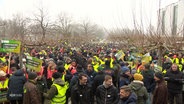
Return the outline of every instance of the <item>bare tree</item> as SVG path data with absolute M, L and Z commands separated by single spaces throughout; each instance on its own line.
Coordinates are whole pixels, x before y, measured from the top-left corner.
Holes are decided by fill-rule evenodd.
M 58 23 L 57 27 L 59 32 L 60 33 L 65 37 L 70 36 L 72 32 L 72 24 L 73 22 L 71 17 L 65 13 L 61 13 L 60 15 L 59 13 L 58 19 Z
M 40 28 L 38 29 L 41 29 L 41 34 L 42 36 L 41 41 L 45 41 L 46 34 L 47 30 L 49 24 L 48 15 L 46 11 L 45 12 L 43 7 L 39 8 L 38 9 L 38 14 L 34 14 L 35 19 L 32 19 L 36 22 L 36 26 L 37 24 Z
M 20 15 L 21 14 L 15 14 L 17 15 L 13 15 L 13 19 L 6 20 L 2 20 L 0 21 L 1 27 L 0 26 L 1 30 L 1 34 L 3 34 L 2 38 L 3 37 L 4 38 L 15 39 L 23 41 L 25 36 L 27 33 L 27 26 L 28 20 Z
M 6 29 L 7 21 L 5 20 L 0 19 L 0 35 L 1 39 L 6 37 Z
M 87 36 L 91 36 L 95 34 L 95 30 L 97 29 L 97 25 L 96 24 L 92 24 L 89 20 L 85 20 L 80 24 L 81 30 L 81 34 Z

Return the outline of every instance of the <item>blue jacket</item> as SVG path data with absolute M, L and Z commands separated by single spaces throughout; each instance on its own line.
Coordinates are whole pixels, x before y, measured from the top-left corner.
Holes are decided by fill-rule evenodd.
M 129 99 L 120 99 L 118 103 L 119 104 L 136 104 L 137 100 L 137 97 L 135 93 L 134 92 L 132 93 L 131 94 L 128 98 Z
M 18 70 L 10 77 L 8 85 L 9 86 L 7 98 L 10 100 L 22 100 L 23 98 L 23 88 L 24 84 L 26 81 L 26 79 L 22 70 Z

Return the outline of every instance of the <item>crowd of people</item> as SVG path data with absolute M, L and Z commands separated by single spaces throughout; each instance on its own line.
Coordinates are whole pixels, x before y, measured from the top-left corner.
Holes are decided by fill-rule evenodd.
M 119 50 L 111 45 L 104 47 L 96 46 L 87 47 L 83 46 L 79 48 L 74 47 L 48 48 L 44 50 L 36 49 L 35 48 L 27 49 L 22 56 L 21 62 L 18 54 L 12 54 L 9 59 L 9 53 L 0 53 L 0 103 L 5 104 L 75 104 L 183 104 L 184 100 L 184 89 L 183 84 L 184 76 L 183 72 L 184 66 L 184 55 L 172 53 L 164 54 L 162 62 L 162 66 L 158 67 L 157 63 L 158 59 L 158 55 L 154 52 L 150 54 L 150 58 L 149 62 L 144 62 L 140 57 L 132 59 L 130 57 L 133 52 L 131 50 L 127 51 L 117 57 Z M 32 70 L 26 67 L 26 56 L 31 56 L 43 60 L 42 66 L 39 71 Z

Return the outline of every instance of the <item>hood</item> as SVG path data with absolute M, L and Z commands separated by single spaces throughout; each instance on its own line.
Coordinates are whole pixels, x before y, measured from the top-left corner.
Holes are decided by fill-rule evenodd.
M 25 73 L 21 70 L 16 70 L 18 71 L 15 71 L 14 75 L 17 76 L 23 76 L 24 74 Z
M 136 102 L 137 101 L 137 97 L 135 93 L 133 92 L 132 92 L 128 99 L 128 102 Z
M 61 85 L 59 86 L 64 86 L 65 84 L 65 82 L 60 78 L 56 79 L 55 79 L 53 83 L 56 84 Z
M 143 87 L 144 85 L 145 84 L 141 81 L 135 80 L 132 82 L 131 81 L 130 87 L 135 91 L 136 91 Z

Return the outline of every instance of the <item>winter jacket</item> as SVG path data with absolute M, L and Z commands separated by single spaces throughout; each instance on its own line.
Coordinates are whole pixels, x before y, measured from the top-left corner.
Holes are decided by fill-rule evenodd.
M 177 93 L 175 94 L 180 93 L 182 92 L 182 81 L 184 78 L 184 77 L 183 73 L 178 70 L 176 71 L 169 70 L 166 74 L 165 77 L 166 79 L 165 80 L 167 81 L 167 85 L 168 91 L 172 93 Z
M 96 94 L 96 90 L 98 86 L 103 84 L 105 78 L 105 74 L 101 71 L 99 71 L 95 77 L 92 85 L 93 87 L 94 94 Z
M 99 85 L 96 91 L 96 94 L 97 104 L 117 104 L 118 102 L 118 89 L 114 86 L 113 85 L 108 88 L 104 88 L 106 87 L 104 85 L 100 85 L 100 87 Z
M 85 73 L 86 74 L 88 75 L 90 82 L 90 84 L 92 84 L 96 75 L 97 74 L 94 70 L 90 72 L 91 71 L 86 70 Z
M 144 83 L 142 81 L 134 80 L 133 83 L 132 81 L 130 85 L 129 83 L 130 88 L 134 91 L 137 96 L 137 104 L 145 104 L 147 99 L 148 99 L 148 94 L 146 88 L 144 87 Z
M 41 104 L 41 96 L 38 88 L 37 87 L 35 82 L 31 80 L 30 80 L 26 82 L 24 86 L 24 95 L 23 104 Z
M 51 100 L 57 95 L 58 95 L 58 90 L 56 86 L 54 85 L 52 85 L 48 92 L 43 94 L 43 95 L 46 99 Z M 64 91 L 66 95 L 67 86 L 66 88 L 65 83 L 62 79 L 61 81 L 61 78 L 57 78 L 59 79 L 54 80 L 53 84 L 56 84 L 62 87 L 63 93 Z M 65 101 L 66 103 L 66 98 Z
M 71 100 L 72 104 L 93 104 L 94 103 L 92 87 L 88 84 L 86 85 L 81 85 L 78 83 L 72 87 L 71 92 Z
M 7 96 L 8 100 L 22 100 L 23 98 L 23 87 L 26 81 L 26 79 L 22 70 L 18 70 L 10 77 L 8 85 L 8 92 Z
M 143 78 L 144 85 L 146 88 L 148 93 L 152 93 L 154 90 L 156 84 L 154 78 L 154 71 L 150 69 L 146 70 L 144 70 L 140 73 L 142 73 L 144 80 Z
M 151 104 L 168 104 L 168 90 L 166 85 L 165 80 L 162 80 L 158 81 L 156 86 L 155 89 L 155 90 L 153 94 L 153 103 Z
M 137 102 L 137 97 L 135 93 L 133 91 L 130 96 L 126 99 L 120 99 L 118 103 L 119 104 L 140 104 L 135 102 Z

